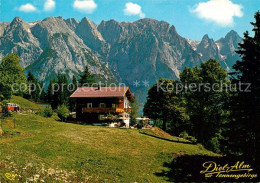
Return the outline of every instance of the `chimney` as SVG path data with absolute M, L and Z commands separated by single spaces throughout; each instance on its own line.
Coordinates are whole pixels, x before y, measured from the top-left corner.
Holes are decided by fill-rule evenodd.
M 96 90 L 100 90 L 101 88 L 101 82 L 99 82 L 98 85 L 98 89 Z

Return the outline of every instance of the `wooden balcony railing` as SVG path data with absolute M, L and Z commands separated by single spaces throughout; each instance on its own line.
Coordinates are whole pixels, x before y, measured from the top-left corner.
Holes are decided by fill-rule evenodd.
M 89 113 L 105 113 L 103 112 L 108 113 L 123 113 L 124 111 L 124 109 L 120 108 L 99 108 L 101 107 L 89 108 L 83 107 L 82 110 L 82 112 Z
M 133 110 L 130 108 L 126 108 L 124 109 L 126 113 L 129 113 Z

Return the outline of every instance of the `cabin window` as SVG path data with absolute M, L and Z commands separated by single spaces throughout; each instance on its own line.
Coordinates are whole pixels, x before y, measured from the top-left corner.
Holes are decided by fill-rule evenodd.
M 100 103 L 99 107 L 101 108 L 105 108 L 105 106 L 106 108 L 105 103 Z
M 99 115 L 98 118 L 100 120 L 104 120 L 104 115 Z
M 87 108 L 92 108 L 92 103 L 87 103 Z
M 113 108 L 117 108 L 118 106 L 118 104 L 114 104 L 113 102 L 112 107 Z

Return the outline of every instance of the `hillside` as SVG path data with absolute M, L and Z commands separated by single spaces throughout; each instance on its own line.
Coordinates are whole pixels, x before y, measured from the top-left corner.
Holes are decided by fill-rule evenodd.
M 32 114 L 15 114 L 16 122 L 16 129 L 13 129 L 13 124 L 11 120 L 4 120 L 3 129 L 6 133 L 4 137 L 0 137 L 1 142 L 0 147 L 1 151 L 0 156 L 1 161 L 0 166 L 0 181 L 5 182 L 6 180 L 4 174 L 12 171 L 18 175 L 14 180 L 24 182 L 27 180 L 42 180 L 64 182 L 64 180 L 94 182 L 99 182 L 103 181 L 110 182 L 162 182 L 167 181 L 167 177 L 159 176 L 156 174 L 168 169 L 163 164 L 171 162 L 176 155 L 184 153 L 191 155 L 214 155 L 214 153 L 206 150 L 200 145 L 195 145 L 156 138 L 151 136 L 139 133 L 139 131 L 134 129 L 124 129 L 101 127 L 85 126 L 59 122 L 51 118 L 45 118 Z
M 38 105 L 30 101 L 18 96 L 15 96 L 13 95 L 10 100 L 10 103 L 14 103 L 19 104 L 22 109 L 32 109 L 39 110 L 44 109 L 44 107 L 40 105 Z

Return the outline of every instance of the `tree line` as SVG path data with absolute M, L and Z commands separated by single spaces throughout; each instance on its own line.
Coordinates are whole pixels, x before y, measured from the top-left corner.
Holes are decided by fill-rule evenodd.
M 84 72 L 76 77 L 75 74 L 70 82 L 65 74 L 58 73 L 56 77 L 50 81 L 47 87 L 45 87 L 43 82 L 39 81 L 33 74 L 30 70 L 26 75 L 24 68 L 20 66 L 20 60 L 19 56 L 15 53 L 11 53 L 3 58 L 0 64 L 0 102 L 5 100 L 9 100 L 13 94 L 14 95 L 20 96 L 35 102 L 40 102 L 47 103 L 51 105 L 52 109 L 56 109 L 60 105 L 64 105 L 70 108 L 72 112 L 75 108 L 75 101 L 72 99 L 70 99 L 70 95 L 76 90 L 78 86 L 95 83 L 95 79 L 94 75 L 90 73 L 88 66 L 86 66 Z M 72 85 L 69 84 L 72 83 Z
M 260 11 L 255 14 L 255 22 L 251 23 L 253 26 L 254 37 L 250 37 L 248 32 L 244 32 L 244 38 L 236 51 L 240 55 L 241 59 L 233 66 L 234 72 L 228 73 L 222 68 L 217 60 L 211 59 L 201 64 L 200 67 L 190 68 L 185 68 L 180 74 L 180 80 L 161 79 L 149 89 L 148 94 L 147 101 L 144 107 L 144 115 L 155 120 L 156 125 L 175 135 L 180 135 L 187 133 L 196 138 L 198 142 L 202 144 L 209 149 L 219 153 L 230 155 L 241 155 L 255 161 L 260 159 L 259 145 L 260 111 Z M 208 87 L 214 85 L 214 90 Z M 180 90 L 179 86 L 184 87 Z

